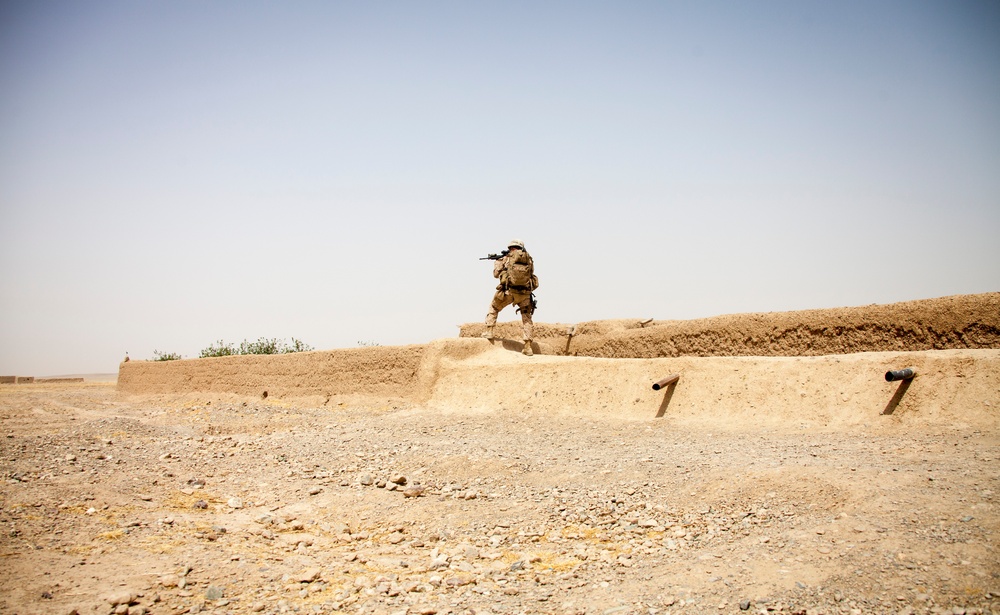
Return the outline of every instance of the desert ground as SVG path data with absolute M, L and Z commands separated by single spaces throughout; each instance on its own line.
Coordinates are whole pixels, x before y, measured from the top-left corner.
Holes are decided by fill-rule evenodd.
M 881 306 L 684 321 L 631 320 L 539 326 L 536 357 L 521 356 L 514 322 L 503 323 L 498 343 L 477 339 L 479 324 L 464 325 L 461 338 L 418 347 L 364 348 L 267 360 L 232 358 L 123 364 L 117 382 L 0 385 L 0 614 L 185 613 L 556 614 L 576 615 L 729 613 L 1000 615 L 1000 359 L 998 293 Z M 886 368 L 917 367 L 913 381 L 885 382 Z M 648 385 L 674 371 L 681 380 L 659 392 Z

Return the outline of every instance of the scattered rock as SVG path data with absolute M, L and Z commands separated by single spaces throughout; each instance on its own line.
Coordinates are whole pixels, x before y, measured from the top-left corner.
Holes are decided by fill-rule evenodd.
M 304 583 L 308 584 L 320 579 L 322 572 L 321 568 L 315 567 L 317 568 L 308 568 L 297 575 L 296 579 L 298 583 Z
M 121 590 L 108 595 L 105 600 L 110 606 L 114 607 L 120 605 L 129 605 L 134 601 L 135 595 L 133 592 L 125 590 Z

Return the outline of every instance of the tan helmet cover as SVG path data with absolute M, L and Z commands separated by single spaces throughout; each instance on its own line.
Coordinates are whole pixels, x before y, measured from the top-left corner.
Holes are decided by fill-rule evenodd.
M 516 247 L 522 250 L 526 249 L 525 248 L 523 242 L 517 239 L 512 239 L 508 244 L 508 248 L 512 248 Z

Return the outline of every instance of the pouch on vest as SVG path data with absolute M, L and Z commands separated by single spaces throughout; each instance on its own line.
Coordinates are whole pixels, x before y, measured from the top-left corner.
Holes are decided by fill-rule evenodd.
M 533 270 L 533 263 L 531 258 L 526 251 L 520 250 L 514 258 L 509 259 L 506 268 L 508 285 L 512 287 L 517 287 L 526 288 L 530 290 L 534 289 L 533 283 L 534 279 Z

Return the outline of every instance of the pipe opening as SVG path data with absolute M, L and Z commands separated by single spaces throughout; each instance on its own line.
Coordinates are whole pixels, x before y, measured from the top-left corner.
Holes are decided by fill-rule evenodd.
M 912 367 L 899 370 L 890 370 L 885 373 L 885 381 L 890 382 L 901 380 L 908 380 L 913 378 L 916 374 L 915 370 Z

